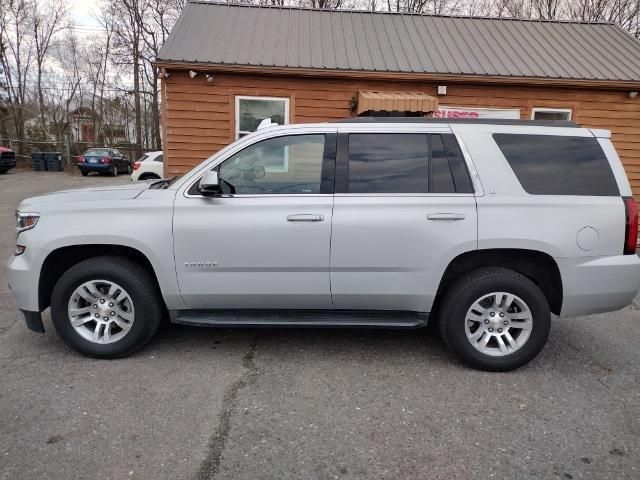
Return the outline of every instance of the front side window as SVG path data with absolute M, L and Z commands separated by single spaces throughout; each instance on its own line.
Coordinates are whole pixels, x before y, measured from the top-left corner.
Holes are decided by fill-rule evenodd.
M 619 190 L 608 160 L 596 138 L 590 137 L 557 136 L 549 135 L 502 134 L 494 134 L 493 137 L 523 188 L 528 194 L 545 195 L 577 195 L 600 196 L 619 196 Z
M 532 120 L 563 120 L 567 121 L 571 120 L 572 109 L 554 108 L 539 108 L 537 107 L 532 109 Z
M 312 134 L 310 135 L 293 135 L 268 139 L 252 145 L 237 153 L 222 163 L 219 168 L 222 191 L 226 194 L 316 194 L 320 193 L 325 142 L 325 134 Z M 280 167 L 274 169 L 274 164 Z
M 270 118 L 272 122 L 280 125 L 287 124 L 289 120 L 289 99 L 277 97 L 258 97 L 236 96 L 236 140 L 252 132 L 255 132 L 262 121 Z

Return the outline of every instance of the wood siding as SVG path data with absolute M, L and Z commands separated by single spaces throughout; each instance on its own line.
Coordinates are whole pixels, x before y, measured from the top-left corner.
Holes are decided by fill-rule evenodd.
M 373 80 L 366 78 L 342 78 L 338 79 L 221 73 L 215 72 L 213 83 L 207 83 L 203 74 L 191 80 L 186 71 L 171 70 L 169 77 L 163 80 L 163 134 L 165 142 L 165 175 L 182 174 L 235 139 L 235 95 L 286 97 L 290 99 L 290 123 L 323 122 L 352 116 L 349 107 L 351 99 L 361 90 L 424 92 L 429 95 L 436 95 L 437 82 Z M 465 107 L 519 108 L 523 119 L 530 119 L 532 107 L 572 108 L 573 120 L 586 127 L 612 130 L 612 139 L 623 162 L 635 195 L 640 200 L 640 98 L 630 99 L 627 90 L 588 89 L 575 87 L 474 84 L 446 82 L 448 95 L 439 97 L 441 105 Z

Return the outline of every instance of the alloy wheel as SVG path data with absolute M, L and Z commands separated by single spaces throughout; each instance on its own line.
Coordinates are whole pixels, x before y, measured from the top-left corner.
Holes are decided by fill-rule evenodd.
M 130 296 L 124 288 L 114 282 L 106 280 L 91 280 L 77 287 L 70 297 L 68 305 L 68 315 L 70 323 L 77 333 L 85 339 L 93 343 L 102 344 L 109 344 L 119 341 L 131 330 L 134 320 L 134 305 Z
M 492 292 L 477 299 L 468 310 L 465 319 L 465 332 L 468 340 L 475 349 L 484 354 L 492 356 L 505 356 L 513 353 L 521 348 L 526 343 L 530 336 L 533 324 L 533 315 L 528 305 L 519 296 L 506 292 Z

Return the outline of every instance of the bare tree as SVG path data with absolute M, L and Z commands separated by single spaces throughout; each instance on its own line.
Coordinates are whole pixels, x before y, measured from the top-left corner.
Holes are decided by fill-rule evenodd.
M 103 15 L 108 15 L 114 27 L 114 46 L 113 53 L 115 62 L 129 67 L 133 78 L 133 88 L 132 93 L 134 100 L 135 130 L 136 144 L 136 155 L 141 157 L 143 146 L 141 88 L 141 70 L 142 62 L 141 51 L 143 47 L 143 23 L 145 4 L 145 0 L 112 0 L 110 9 L 103 11 Z
M 43 131 L 47 130 L 45 111 L 45 105 L 42 84 L 45 64 L 54 36 L 68 26 L 67 22 L 68 8 L 67 3 L 63 0 L 51 0 L 47 2 L 36 2 L 32 4 L 33 11 L 31 13 L 32 23 L 31 27 L 33 36 L 34 52 L 34 57 L 36 68 L 36 83 L 39 115 Z
M 17 152 L 20 156 L 24 150 L 25 126 L 24 110 L 27 104 L 27 84 L 34 58 L 34 53 L 32 43 L 28 37 L 31 7 L 31 0 L 0 0 L 0 66 L 3 72 L 4 82 L 7 98 L 6 104 L 10 115 L 18 142 Z
M 158 69 L 153 63 L 161 47 L 165 42 L 184 5 L 185 0 L 175 0 L 168 2 L 161 0 L 145 0 L 144 16 L 141 18 L 142 36 L 144 47 L 141 51 L 141 55 L 144 60 L 143 70 L 146 82 L 148 97 L 143 100 L 150 100 L 149 110 L 151 123 L 151 147 L 158 150 L 162 146 L 160 119 Z
M 51 123 L 54 135 L 62 152 L 65 139 L 71 140 L 69 128 L 71 121 L 70 114 L 72 110 L 82 106 L 84 98 L 84 90 L 82 80 L 84 75 L 81 69 L 83 62 L 77 36 L 69 29 L 65 39 L 57 44 L 53 54 L 58 66 L 49 75 L 51 88 L 47 88 L 44 96 L 47 108 L 47 113 Z

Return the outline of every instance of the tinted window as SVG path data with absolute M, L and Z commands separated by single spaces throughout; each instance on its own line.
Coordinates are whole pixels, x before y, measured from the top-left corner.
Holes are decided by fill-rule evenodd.
M 451 134 L 442 135 L 442 137 L 450 166 L 454 181 L 456 193 L 474 193 L 474 190 L 466 163 L 455 136 Z
M 447 155 L 441 135 L 431 135 L 431 168 L 430 172 L 431 178 L 431 183 L 430 192 L 439 193 L 448 193 L 455 192 L 455 186 Z
M 349 134 L 349 193 L 426 193 L 428 186 L 427 171 L 428 146 L 426 134 Z
M 544 135 L 494 134 L 493 137 L 513 170 L 525 191 L 531 194 L 564 195 L 618 196 L 619 191 L 608 161 L 597 140 L 592 137 L 573 137 Z
M 454 135 L 450 134 L 430 134 L 431 144 L 431 163 L 430 176 L 431 182 L 429 191 L 432 193 L 473 193 L 472 183 L 463 157 Z
M 158 155 L 158 156 L 154 158 L 154 161 L 159 162 L 163 162 L 163 154 L 162 154 Z
M 223 192 L 239 194 L 307 194 L 320 193 L 322 168 L 325 140 L 325 135 L 298 135 L 273 138 L 251 145 L 223 162 L 219 170 Z

